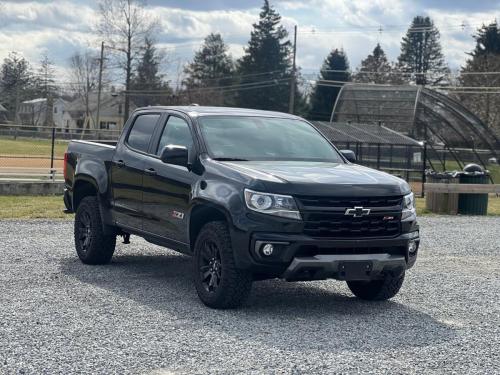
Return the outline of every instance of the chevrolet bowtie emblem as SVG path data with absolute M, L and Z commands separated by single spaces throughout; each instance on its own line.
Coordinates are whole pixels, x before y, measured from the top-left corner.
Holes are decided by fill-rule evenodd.
M 366 209 L 362 207 L 357 206 L 353 208 L 346 209 L 345 214 L 346 215 L 347 215 L 355 217 L 359 217 L 366 216 L 370 214 L 370 209 Z

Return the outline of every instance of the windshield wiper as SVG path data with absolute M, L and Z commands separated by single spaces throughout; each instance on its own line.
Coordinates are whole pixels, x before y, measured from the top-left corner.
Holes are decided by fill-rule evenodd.
M 215 157 L 217 158 L 213 158 L 213 160 L 222 161 L 249 161 L 249 160 L 241 158 L 222 157 Z

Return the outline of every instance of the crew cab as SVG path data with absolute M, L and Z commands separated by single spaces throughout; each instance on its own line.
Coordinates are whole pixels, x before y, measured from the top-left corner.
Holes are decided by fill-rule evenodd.
M 64 202 L 68 212 L 76 212 L 74 234 L 77 255 L 85 264 L 104 264 L 111 261 L 118 235 L 128 244 L 130 235 L 140 236 L 152 243 L 193 256 L 192 269 L 196 290 L 203 303 L 212 308 L 236 308 L 248 298 L 253 281 L 280 277 L 288 281 L 334 279 L 345 281 L 355 296 L 368 300 L 384 300 L 395 296 L 402 285 L 405 273 L 416 261 L 420 240 L 413 195 L 407 182 L 395 176 L 355 164 L 353 151 L 340 151 L 310 123 L 299 117 L 284 113 L 234 108 L 191 106 L 174 107 L 146 107 L 133 112 L 117 142 L 92 142 L 76 140 L 69 143 L 64 166 L 65 185 Z

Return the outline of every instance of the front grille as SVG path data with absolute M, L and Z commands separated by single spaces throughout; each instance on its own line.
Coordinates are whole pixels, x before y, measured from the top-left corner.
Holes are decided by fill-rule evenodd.
M 402 204 L 402 196 L 376 197 L 366 197 L 362 198 L 342 197 L 325 197 L 303 196 L 299 196 L 298 199 L 303 207 L 307 209 L 324 208 L 352 208 L 356 206 L 361 206 L 367 208 L 389 208 L 400 207 Z
M 402 197 L 384 197 L 350 198 L 343 197 L 339 198 L 331 197 L 297 197 L 304 222 L 304 226 L 303 233 L 312 237 L 331 238 L 388 237 L 393 237 L 400 234 L 401 220 Z M 353 208 L 358 206 L 371 209 L 370 214 L 365 216 L 359 217 L 350 216 L 345 214 L 346 209 Z

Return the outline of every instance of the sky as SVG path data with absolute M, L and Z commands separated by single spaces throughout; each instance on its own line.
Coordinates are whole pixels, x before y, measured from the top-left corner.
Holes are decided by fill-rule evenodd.
M 386 52 L 390 60 L 396 60 L 399 53 L 401 39 L 415 14 L 430 16 L 440 30 L 444 54 L 452 70 L 460 68 L 467 58 L 466 52 L 470 52 L 474 47 L 472 36 L 479 26 L 493 22 L 500 14 L 500 0 L 342 0 L 270 0 L 271 4 L 281 14 L 283 25 L 292 32 L 294 25 L 298 25 L 297 62 L 306 78 L 315 76 L 327 54 L 334 48 L 343 48 L 347 54 L 351 66 L 354 70 L 363 58 L 370 53 L 378 41 Z M 47 54 L 57 67 L 59 81 L 67 79 L 67 70 L 70 56 L 75 52 L 87 48 L 98 50 L 101 42 L 94 29 L 98 18 L 98 0 L 20 0 L 14 1 L 0 0 L 0 61 L 11 51 L 18 51 L 36 67 L 42 54 Z M 173 81 L 184 64 L 190 60 L 205 36 L 211 32 L 220 32 L 227 43 L 234 58 L 240 57 L 249 38 L 253 23 L 257 21 L 263 0 L 148 0 L 147 12 L 159 21 L 160 27 L 155 37 L 168 62 L 165 68 L 166 77 Z

